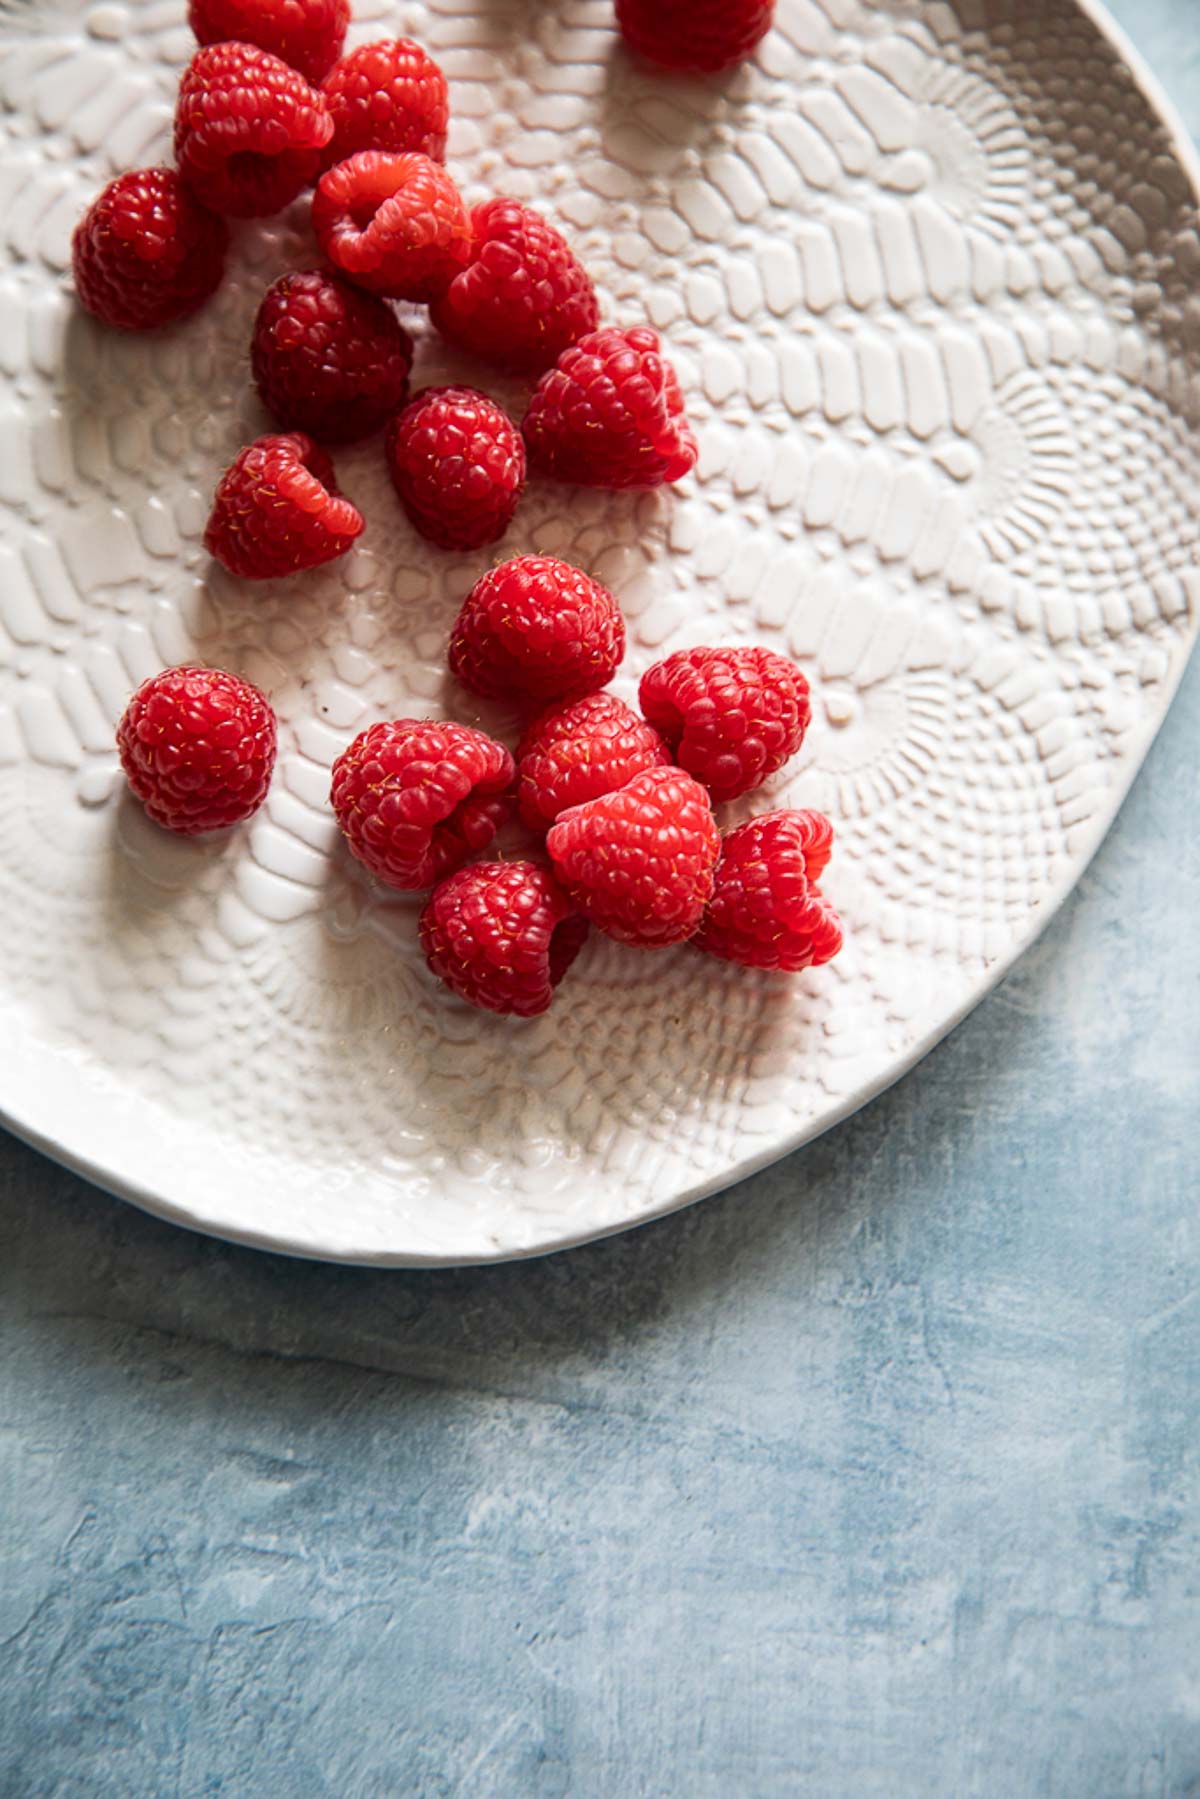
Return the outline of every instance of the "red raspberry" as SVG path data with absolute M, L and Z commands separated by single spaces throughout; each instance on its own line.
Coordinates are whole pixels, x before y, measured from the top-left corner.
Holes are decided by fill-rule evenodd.
M 698 927 L 711 895 L 720 842 L 707 791 L 677 767 L 660 767 L 644 772 L 618 791 L 593 799 L 562 814 L 548 832 L 547 845 L 555 873 L 582 912 L 602 930 L 619 941 L 653 949 L 688 939 Z
M 407 719 L 370 726 L 337 758 L 332 771 L 331 801 L 352 853 L 380 880 L 403 891 L 429 887 L 459 867 L 469 856 L 485 848 L 511 813 L 515 766 L 508 750 L 476 729 L 449 722 Z
M 531 830 L 545 831 L 563 811 L 620 788 L 650 767 L 671 765 L 672 757 L 654 730 L 627 705 L 610 693 L 596 693 L 543 712 L 525 731 L 517 751 L 519 809 L 522 820 Z
M 757 968 L 796 971 L 832 960 L 843 944 L 838 917 L 816 886 L 829 858 L 834 829 L 826 817 L 813 811 L 779 811 L 756 818 L 728 833 L 723 842 L 713 896 L 700 931 L 693 940 L 697 948 L 722 958 Z
M 531 469 L 571 483 L 614 488 L 651 487 L 680 480 L 694 465 L 699 451 L 685 416 L 681 392 L 673 369 L 661 356 L 658 334 L 646 326 L 629 331 L 606 329 L 587 335 L 565 351 L 536 387 L 523 426 Z
M 386 453 L 393 484 L 410 521 L 424 537 L 443 548 L 465 550 L 493 543 L 504 535 L 515 511 L 525 479 L 525 454 L 520 432 L 500 407 L 484 395 L 470 388 L 446 387 L 425 390 L 391 421 L 386 438 Z
M 551 700 L 575 698 L 594 691 L 608 683 L 625 653 L 625 629 L 618 603 L 607 589 L 575 567 L 555 558 L 527 555 L 510 560 L 487 572 L 468 593 L 451 634 L 448 660 L 451 671 L 473 692 L 488 698 L 518 697 L 544 705 Z
M 449 111 L 447 85 L 442 71 L 419 45 L 407 39 L 381 41 L 356 48 L 332 69 L 324 82 L 324 91 L 335 134 L 324 159 L 327 168 L 363 150 L 422 153 L 439 162 L 444 158 Z
M 200 200 L 215 211 L 238 217 L 256 217 L 275 213 L 290 202 L 318 173 L 320 154 L 333 132 L 322 95 L 278 57 L 247 44 L 227 41 L 199 50 L 181 80 L 175 116 L 174 151 L 181 175 Z
M 173 169 L 153 168 L 123 173 L 106 186 L 77 224 L 71 243 L 76 294 L 87 311 L 106 324 L 130 331 L 161 327 L 196 310 L 212 295 L 222 279 L 229 234 L 225 222 L 198 205 Z
M 471 214 L 474 238 L 470 262 L 432 306 L 431 317 L 438 330 L 453 344 L 508 368 L 540 372 L 553 363 L 563 350 L 598 326 L 599 306 L 592 282 L 563 238 L 537 213 L 514 200 L 500 198 L 475 207 Z
M 669 69 L 706 73 L 722 71 L 748 58 L 771 26 L 776 0 L 616 0 L 617 23 L 629 47 L 648 59 Z
M 756 788 L 799 750 L 810 720 L 809 685 L 801 671 L 786 658 L 762 647 L 742 648 L 699 648 L 677 652 L 649 669 L 640 683 L 639 699 L 644 715 L 673 751 L 677 762 L 708 787 L 715 801 L 728 800 Z
M 206 549 L 233 574 L 252 579 L 279 577 L 322 564 L 345 553 L 363 529 L 362 515 L 338 490 L 329 456 L 306 435 L 266 435 L 245 448 L 220 478 L 204 539 Z
M 188 23 L 201 46 L 232 40 L 254 45 L 274 55 L 302 74 L 309 83 L 320 83 L 340 55 L 349 20 L 349 0 L 188 0 Z
M 165 670 L 142 683 L 129 702 L 116 732 L 120 759 L 131 788 L 154 822 L 174 832 L 188 835 L 223 828 L 248 818 L 265 799 L 276 756 L 276 722 L 273 710 L 261 691 L 230 672 L 188 665 Z
M 473 1005 L 501 1014 L 530 1017 L 546 1012 L 557 986 L 583 946 L 589 928 L 552 876 L 534 862 L 484 862 L 463 868 L 436 886 L 421 915 L 420 940 L 431 970 L 460 997 Z
M 422 154 L 362 151 L 324 173 L 313 199 L 312 224 L 322 252 L 346 277 L 375 293 L 425 303 L 441 291 L 466 263 L 470 253 L 470 218 L 455 183 L 440 165 Z
M 344 442 L 363 437 L 381 426 L 406 396 L 413 351 L 412 341 L 385 302 L 324 271 L 310 270 L 283 275 L 266 292 L 256 318 L 251 351 L 252 372 L 263 402 L 281 424 L 302 430 L 325 442 Z

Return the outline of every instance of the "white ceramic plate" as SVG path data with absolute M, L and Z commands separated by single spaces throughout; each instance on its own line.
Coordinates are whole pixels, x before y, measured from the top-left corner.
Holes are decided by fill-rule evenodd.
M 1200 471 L 1200 255 L 1192 152 L 1109 22 L 1070 0 L 786 0 L 755 64 L 720 82 L 675 81 L 631 66 L 612 35 L 610 0 L 435 0 L 357 16 L 357 40 L 403 30 L 424 40 L 452 77 L 451 163 L 472 199 L 499 190 L 536 202 L 569 232 L 599 282 L 608 319 L 659 325 L 682 376 L 703 447 L 699 473 L 673 494 L 602 496 L 535 484 L 502 551 L 561 551 L 615 587 L 631 625 L 622 693 L 660 653 L 699 641 L 762 641 L 798 657 L 816 684 L 815 721 L 801 761 L 753 803 L 822 806 L 840 830 L 826 888 L 846 918 L 849 945 L 833 967 L 795 979 L 751 976 L 683 950 L 647 957 L 593 940 L 546 1019 L 524 1026 L 468 1012 L 434 986 L 414 946 L 418 900 L 375 892 L 338 849 L 325 795 L 333 756 L 369 720 L 412 712 L 478 716 L 444 676 L 445 635 L 462 593 L 490 559 L 432 552 L 402 521 L 373 442 L 337 458 L 369 529 L 346 563 L 266 590 L 231 582 L 204 557 L 199 538 L 217 471 L 266 424 L 249 390 L 245 349 L 258 295 L 277 271 L 314 260 L 303 213 L 240 229 L 230 280 L 199 319 L 150 341 L 104 333 L 74 310 L 63 275 L 73 219 L 113 170 L 165 157 L 175 82 L 191 50 L 181 0 L 10 3 L 0 16 L 3 397 L 0 401 L 0 1098 L 12 1127 L 92 1178 L 155 1211 L 208 1232 L 317 1257 L 385 1263 L 463 1262 L 534 1253 L 628 1226 L 708 1193 L 810 1139 L 894 1080 L 975 1003 L 1042 926 L 1100 840 L 1162 719 L 1194 635 Z M 112 729 L 135 682 L 165 664 L 193 658 L 236 668 L 270 690 L 282 722 L 281 760 L 268 808 L 226 842 L 177 843 L 147 824 L 116 778 Z M 472 378 L 519 406 L 521 393 L 423 341 L 418 376 Z

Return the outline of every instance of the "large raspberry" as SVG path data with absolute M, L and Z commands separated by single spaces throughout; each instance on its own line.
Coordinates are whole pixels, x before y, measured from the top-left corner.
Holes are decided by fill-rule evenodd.
M 512 559 L 487 572 L 468 593 L 452 632 L 448 658 L 451 671 L 472 691 L 485 697 L 518 698 L 544 705 L 552 700 L 578 697 L 605 686 L 619 665 L 625 650 L 624 622 L 617 602 L 606 588 L 573 566 L 555 558 L 530 555 Z
M 523 427 L 532 470 L 572 483 L 613 488 L 650 487 L 681 480 L 696 463 L 698 447 L 687 422 L 678 379 L 661 354 L 658 334 L 646 326 L 627 331 L 609 328 L 587 335 L 561 354 L 555 366 L 542 376 L 532 398 Z
M 350 10 L 348 0 L 188 0 L 188 22 L 201 46 L 226 41 L 241 41 L 270 52 L 301 73 L 309 83 L 320 83 L 340 54 L 348 26 Z
M 312 224 L 321 250 L 335 267 L 358 285 L 387 296 L 426 303 L 442 290 L 466 263 L 470 253 L 470 218 L 457 187 L 441 165 L 421 154 L 362 151 L 322 175 L 313 199 Z
M 436 886 L 420 918 L 420 938 L 430 969 L 460 997 L 474 1005 L 501 1014 L 530 1018 L 546 1011 L 563 976 L 576 957 L 588 933 L 588 922 L 577 913 L 554 878 L 540 866 L 524 861 L 479 863 L 463 868 Z
M 333 68 L 324 81 L 324 96 L 334 124 L 334 137 L 325 154 L 325 166 L 331 166 L 363 150 L 418 152 L 440 161 L 444 158 L 449 110 L 446 80 L 440 68 L 417 43 L 404 39 L 379 41 L 354 49 Z
M 670 69 L 706 73 L 722 71 L 748 58 L 771 26 L 776 0 L 615 0 L 618 26 L 631 48 L 657 64 Z
M 446 387 L 425 390 L 391 421 L 386 440 L 386 453 L 393 484 L 411 522 L 425 538 L 444 548 L 465 550 L 496 542 L 508 528 L 524 485 L 525 459 L 522 436 L 504 411 L 486 396 L 470 388 Z
M 563 238 L 538 213 L 514 200 L 497 198 L 475 207 L 472 212 L 473 240 L 470 263 L 434 302 L 430 314 L 437 329 L 454 345 L 506 367 L 533 372 L 545 370 L 566 348 L 597 327 L 599 310 L 593 283 Z
M 508 750 L 476 729 L 449 722 L 407 719 L 370 726 L 337 758 L 332 771 L 331 801 L 352 853 L 380 880 L 403 891 L 430 887 L 488 845 L 511 812 L 515 766 Z
M 321 269 L 284 274 L 267 290 L 256 317 L 251 352 L 252 373 L 264 403 L 282 425 L 299 429 L 327 443 L 358 439 L 380 427 L 405 398 L 413 350 L 412 341 L 386 303 Z
M 338 490 L 330 457 L 306 435 L 294 433 L 262 437 L 244 449 L 220 478 L 204 538 L 205 548 L 233 574 L 255 580 L 279 577 L 322 564 L 345 553 L 363 529 L 362 515 Z
M 222 280 L 228 239 L 226 224 L 195 201 L 174 170 L 153 167 L 119 175 L 103 189 L 77 224 L 71 245 L 75 293 L 86 310 L 104 323 L 129 331 L 158 328 L 193 312 L 209 298 Z
M 321 152 L 334 130 L 322 96 L 296 71 L 271 53 L 244 43 L 221 42 L 199 50 L 182 77 L 175 114 L 174 149 L 180 173 L 198 198 L 216 212 L 238 217 L 266 216 L 282 209 L 317 175 Z
M 625 703 L 610 693 L 593 693 L 583 698 L 555 706 L 538 716 L 525 731 L 517 751 L 519 812 L 524 823 L 532 830 L 545 831 L 564 810 L 621 788 L 649 768 L 670 765 L 673 759 L 657 733 Z
M 730 832 L 724 839 L 713 895 L 702 925 L 694 940 L 696 947 L 724 959 L 759 968 L 796 971 L 830 961 L 843 945 L 839 919 L 816 885 L 829 858 L 834 830 L 827 817 L 812 811 L 780 811 L 758 817 Z
M 720 841 L 707 792 L 684 771 L 669 767 L 650 769 L 620 789 L 563 812 L 548 833 L 547 846 L 555 872 L 581 911 L 606 934 L 626 943 L 654 949 L 688 939 L 698 927 L 711 894 Z
M 642 678 L 638 695 L 644 715 L 675 753 L 675 760 L 708 787 L 715 801 L 729 800 L 757 787 L 800 749 L 810 718 L 809 685 L 801 671 L 785 657 L 761 647 L 699 648 L 677 652 L 651 667 Z
M 143 682 L 129 702 L 116 732 L 120 758 L 131 788 L 155 823 L 183 835 L 225 828 L 252 815 L 266 795 L 276 757 L 277 737 L 275 716 L 263 693 L 245 681 L 222 670 L 187 665 L 166 670 Z

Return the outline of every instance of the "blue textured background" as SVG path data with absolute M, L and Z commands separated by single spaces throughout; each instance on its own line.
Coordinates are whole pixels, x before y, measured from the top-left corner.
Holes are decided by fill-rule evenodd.
M 809 1150 L 684 1217 L 540 1264 L 457 1274 L 364 1274 L 285 1262 L 191 1238 L 111 1201 L 11 1140 L 0 1140 L 0 1780 L 2 1799 L 139 1799 L 456 1796 L 466 1799 L 693 1799 L 1180 1796 L 1200 1794 L 1200 1535 L 1197 1511 L 1200 1296 L 1196 1159 L 1200 1143 L 1200 858 L 1195 809 L 1200 667 L 1193 671 L 1117 827 L 1064 915 L 995 996 L 899 1088 Z M 1200 125 L 1200 7 L 1195 0 L 1124 0 L 1116 9 L 1191 118 Z

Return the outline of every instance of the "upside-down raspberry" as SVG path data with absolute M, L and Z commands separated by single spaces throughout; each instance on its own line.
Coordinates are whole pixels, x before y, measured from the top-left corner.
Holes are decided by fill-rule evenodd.
M 175 115 L 174 148 L 180 174 L 199 199 L 215 211 L 237 217 L 265 216 L 281 210 L 315 176 L 333 127 L 321 95 L 295 70 L 270 53 L 243 43 L 221 42 L 199 50 L 181 80 Z
M 456 185 L 441 165 L 421 154 L 361 151 L 322 175 L 313 199 L 312 217 L 315 234 L 323 253 L 344 276 L 375 293 L 425 303 L 435 297 L 464 266 L 470 254 L 470 217 Z

